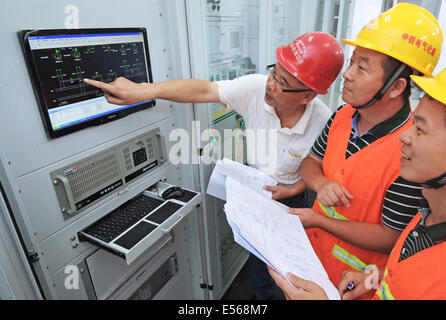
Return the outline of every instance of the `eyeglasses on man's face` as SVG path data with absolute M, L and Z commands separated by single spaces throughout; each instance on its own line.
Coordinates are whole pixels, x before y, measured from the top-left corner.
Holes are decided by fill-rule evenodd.
M 308 89 L 296 89 L 288 88 L 288 84 L 284 81 L 284 79 L 277 74 L 276 69 L 276 65 L 277 64 L 267 65 L 266 69 L 270 79 L 274 80 L 275 83 L 278 84 L 281 89 L 282 92 L 295 93 L 313 91 L 313 90 L 306 88 Z

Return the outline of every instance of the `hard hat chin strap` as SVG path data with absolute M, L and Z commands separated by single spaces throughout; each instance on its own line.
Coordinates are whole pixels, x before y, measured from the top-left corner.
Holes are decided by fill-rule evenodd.
M 422 187 L 427 188 L 434 189 L 438 189 L 446 185 L 446 173 L 441 176 L 437 178 L 433 179 L 421 184 Z
M 358 110 L 362 110 L 368 108 L 378 101 L 382 99 L 385 94 L 391 86 L 401 75 L 404 71 L 406 69 L 407 65 L 403 63 L 396 71 L 388 80 L 369 102 L 361 106 L 353 106 L 354 109 Z M 406 85 L 410 85 L 409 83 Z

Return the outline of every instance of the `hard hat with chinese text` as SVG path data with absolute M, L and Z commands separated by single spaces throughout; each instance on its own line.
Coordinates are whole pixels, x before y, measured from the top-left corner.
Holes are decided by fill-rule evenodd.
M 365 26 L 355 39 L 344 39 L 343 42 L 353 46 L 358 46 L 380 52 L 396 59 L 415 69 L 425 75 L 431 77 L 440 57 L 443 40 L 443 34 L 437 19 L 427 10 L 417 5 L 406 3 L 401 3 L 396 6 L 383 13 L 378 17 Z
M 338 76 L 342 69 L 344 62 L 344 53 L 340 42 L 335 38 L 327 33 L 319 32 L 310 32 L 299 37 L 288 45 L 277 48 L 276 55 L 279 63 L 290 73 L 296 78 L 318 94 L 327 94 L 329 88 Z

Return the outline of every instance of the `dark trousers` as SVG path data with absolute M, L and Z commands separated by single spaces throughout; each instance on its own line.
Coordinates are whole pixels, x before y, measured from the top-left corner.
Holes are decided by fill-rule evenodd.
M 255 295 L 258 300 L 262 300 L 271 299 L 273 295 L 276 286 L 274 281 L 271 277 L 268 271 L 265 263 L 254 255 L 251 253 L 248 262 L 250 270 L 250 280 L 253 287 Z M 315 197 L 315 193 L 309 190 L 290 198 L 284 199 L 278 201 L 292 208 L 305 208 L 312 207 Z

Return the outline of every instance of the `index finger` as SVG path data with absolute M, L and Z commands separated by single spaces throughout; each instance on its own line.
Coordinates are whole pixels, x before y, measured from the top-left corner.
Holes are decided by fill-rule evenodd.
M 278 287 L 280 287 L 284 292 L 290 290 L 288 289 L 292 289 L 292 287 L 288 281 L 284 278 L 277 272 L 273 269 L 269 267 L 268 266 L 268 270 L 271 276 L 276 283 Z
M 343 186 L 340 186 L 340 188 L 335 190 L 335 194 L 338 199 L 344 206 L 349 207 L 350 205 L 349 198 L 348 200 L 350 194 Z M 347 191 L 347 193 L 345 192 Z
M 341 186 L 341 188 L 344 193 L 347 197 L 348 198 L 351 200 L 355 199 L 354 198 L 354 196 L 343 186 Z
M 281 275 L 272 268 L 268 266 L 267 268 L 270 274 L 273 279 L 277 284 L 280 288 L 279 282 L 280 283 L 284 281 L 287 282 Z
M 354 280 L 350 272 L 344 272 L 343 276 L 337 287 L 338 291 L 339 292 L 341 296 L 347 291 L 348 284 Z
M 107 83 L 99 81 L 86 78 L 83 79 L 83 80 L 86 84 L 91 85 L 100 89 L 106 92 L 109 92 L 113 90 L 113 86 Z
M 287 276 L 288 280 L 297 288 L 302 289 L 306 291 L 309 291 L 311 282 L 298 277 L 299 276 L 293 275 L 295 274 L 288 273 Z

